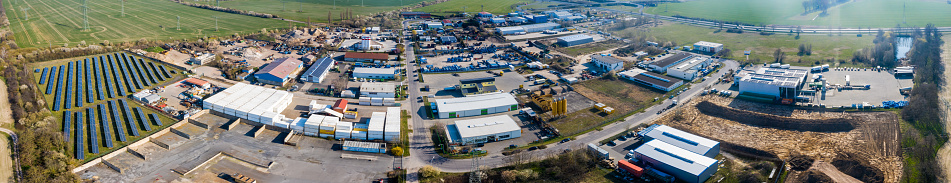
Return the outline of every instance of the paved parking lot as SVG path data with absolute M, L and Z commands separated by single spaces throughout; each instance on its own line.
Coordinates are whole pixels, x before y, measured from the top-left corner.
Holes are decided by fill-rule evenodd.
M 866 85 L 871 85 L 870 90 L 831 90 L 827 91 L 825 97 L 817 96 L 818 100 L 811 103 L 820 103 L 830 107 L 835 106 L 851 106 L 851 104 L 866 102 L 873 105 L 882 105 L 882 102 L 891 100 L 895 101 L 908 100 L 898 92 L 900 88 L 914 86 L 911 77 L 899 78 L 888 72 L 868 71 L 840 71 L 830 70 L 832 71 L 822 72 L 823 77 L 827 78 L 828 84 L 832 85 L 839 84 L 845 87 L 845 75 L 850 76 L 850 84 L 855 86 Z
M 223 130 L 220 123 L 210 125 L 211 129 L 206 130 L 198 136 L 190 140 L 180 140 L 182 144 L 169 150 L 162 149 L 148 142 L 140 148 L 140 152 L 147 154 L 148 160 L 121 156 L 123 165 L 129 168 L 121 174 L 101 164 L 79 174 L 85 177 L 98 176 L 100 182 L 216 182 L 224 180 L 219 178 L 203 176 L 208 175 L 240 173 L 248 175 L 260 182 L 367 182 L 385 177 L 385 173 L 393 168 L 393 157 L 388 155 L 341 151 L 339 146 L 342 142 L 306 137 L 302 138 L 296 147 L 279 143 L 285 134 L 279 132 L 267 130 L 256 138 L 248 136 L 255 127 L 243 124 L 230 131 Z M 235 162 L 218 162 L 183 177 L 169 170 L 184 166 L 194 167 L 220 152 L 235 152 L 266 161 L 273 161 L 274 165 L 269 169 L 263 170 Z M 377 157 L 372 161 L 340 158 L 344 154 L 354 154 Z
M 487 77 L 492 77 L 496 79 L 495 83 L 498 89 L 508 92 L 514 89 L 518 89 L 519 85 L 523 85 L 525 87 L 533 90 L 537 89 L 537 86 L 532 86 L 532 83 L 522 76 L 515 72 L 510 72 L 506 68 L 504 75 L 500 77 L 495 77 L 494 74 L 483 72 L 485 71 L 462 73 L 458 73 L 459 76 L 454 76 L 450 74 L 424 74 L 424 79 L 425 83 L 420 84 L 423 86 L 429 85 L 432 91 L 428 92 L 422 92 L 421 94 L 425 96 L 435 94 L 437 98 L 456 97 L 464 97 L 461 93 L 456 90 L 446 91 L 441 89 L 459 84 L 459 80 L 464 79 L 469 79 Z

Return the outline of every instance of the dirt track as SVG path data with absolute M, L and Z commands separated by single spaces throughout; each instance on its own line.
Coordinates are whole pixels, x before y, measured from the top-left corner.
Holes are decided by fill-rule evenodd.
M 765 151 L 776 155 L 781 159 L 787 159 L 796 154 L 807 156 L 819 161 L 832 162 L 839 153 L 851 153 L 858 157 L 869 165 L 879 170 L 900 170 L 902 166 L 900 154 L 898 114 L 890 112 L 831 112 L 808 109 L 799 109 L 790 107 L 757 103 L 712 96 L 703 96 L 685 104 L 656 122 L 660 124 L 665 124 L 680 129 L 693 132 L 699 135 L 713 137 L 721 141 Z M 726 106 L 740 110 L 802 120 L 848 119 L 855 126 L 855 130 L 839 132 L 828 132 L 796 131 L 752 126 L 726 119 L 708 115 L 701 112 L 696 105 L 704 100 L 719 106 Z M 884 171 L 884 182 L 897 182 L 900 176 L 901 171 Z M 677 121 L 672 119 L 679 112 L 683 116 L 683 120 Z
M 13 174 L 13 163 L 11 155 L 11 151 L 9 141 L 5 136 L 0 141 L 0 181 L 11 182 Z M 7 126 L 13 123 L 10 105 L 9 101 L 7 99 L 7 88 L 5 83 L 0 79 L 0 126 Z
M 943 174 L 938 177 L 941 182 L 948 182 L 949 178 L 951 175 L 951 141 L 945 143 L 937 153 L 937 160 Z M 944 111 L 943 117 L 945 129 L 946 132 L 951 132 L 951 116 L 951 98 L 951 85 L 945 85 L 939 92 L 940 103 L 943 111 Z M 951 44 L 946 41 L 941 47 L 943 51 L 941 55 L 942 61 L 945 65 L 944 75 L 946 80 L 951 74 Z M 950 36 L 944 36 L 942 40 L 949 40 Z

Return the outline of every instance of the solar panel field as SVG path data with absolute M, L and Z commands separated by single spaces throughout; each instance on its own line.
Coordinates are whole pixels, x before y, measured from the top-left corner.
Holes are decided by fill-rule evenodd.
M 17 45 L 21 47 L 31 47 L 68 44 L 75 45 L 83 41 L 89 44 L 97 44 L 107 40 L 113 43 L 139 40 L 143 38 L 150 40 L 186 39 L 213 35 L 222 36 L 232 35 L 236 33 L 249 33 L 258 32 L 262 29 L 287 28 L 288 22 L 274 19 L 270 19 L 227 13 L 191 7 L 166 0 L 133 0 L 119 1 L 87 1 L 88 11 L 88 24 L 89 30 L 83 30 L 82 1 L 70 0 L 25 0 L 23 1 L 3 1 L 3 6 L 6 10 Z M 215 31 L 216 23 L 216 16 L 219 31 Z M 177 17 L 180 17 L 180 30 Z
M 74 58 L 33 64 L 34 68 L 48 70 L 47 74 L 36 72 L 37 83 L 46 80 L 37 86 L 47 88 L 46 101 L 55 101 L 48 106 L 54 112 L 53 116 L 63 123 L 60 127 L 67 142 L 72 143 L 69 154 L 80 160 L 89 161 L 113 151 L 169 126 L 177 121 L 157 110 L 126 98 L 136 92 L 167 84 L 184 78 L 176 67 L 167 67 L 162 63 L 139 57 L 128 53 L 118 52 L 82 58 Z M 39 75 L 46 75 L 45 79 Z

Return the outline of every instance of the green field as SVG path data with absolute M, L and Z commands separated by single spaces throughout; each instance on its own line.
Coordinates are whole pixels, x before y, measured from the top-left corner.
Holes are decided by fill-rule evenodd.
M 425 7 L 414 9 L 414 11 L 420 11 L 440 15 L 451 14 L 464 11 L 469 12 L 478 12 L 483 11 L 495 14 L 507 14 L 516 10 L 511 6 L 520 3 L 532 3 L 534 0 L 451 0 L 449 1 Z
M 340 12 L 350 9 L 354 16 L 361 15 L 368 15 L 380 12 L 394 10 L 398 9 L 402 6 L 407 6 L 414 5 L 420 2 L 429 1 L 433 0 L 336 0 L 336 10 L 334 0 L 290 0 L 286 1 L 278 0 L 230 0 L 228 1 L 220 1 L 220 6 L 230 8 L 272 14 L 280 16 L 283 18 L 302 21 L 307 21 L 308 17 L 313 22 L 327 22 L 328 10 L 335 21 L 340 19 Z M 186 2 L 192 2 L 212 5 L 216 4 L 214 0 L 204 0 L 197 2 L 190 0 Z
M 619 6 L 603 6 L 602 8 L 617 10 L 632 12 L 637 12 L 639 8 L 630 6 L 617 5 Z
M 119 1 L 88 1 L 88 19 L 89 31 L 83 31 L 82 2 L 77 0 L 22 0 L 18 1 L 3 1 L 3 6 L 6 10 L 16 42 L 21 47 L 30 47 L 68 44 L 72 46 L 84 41 L 88 44 L 97 44 L 107 40 L 113 43 L 128 41 L 135 41 L 143 38 L 153 40 L 192 38 L 215 35 L 232 35 L 236 33 L 245 33 L 258 32 L 263 28 L 285 28 L 289 25 L 285 21 L 247 16 L 202 9 L 182 5 L 166 0 L 128 0 L 124 3 L 125 17 L 120 17 L 122 9 Z M 181 30 L 176 30 L 176 16 L 181 16 Z M 219 31 L 215 31 L 216 22 L 214 16 L 218 16 Z M 29 8 L 24 15 L 23 8 Z
M 135 108 L 140 108 L 146 116 L 150 114 L 154 113 L 158 115 L 162 123 L 161 127 L 150 122 L 147 117 L 142 119 L 150 124 L 151 131 L 145 131 L 141 124 L 135 123 L 138 128 L 139 137 L 128 135 L 130 128 L 124 121 L 122 123 L 126 138 L 126 142 L 120 142 L 114 127 L 110 127 L 112 136 L 113 148 L 107 148 L 104 143 L 105 138 L 97 120 L 96 127 L 99 143 L 99 153 L 95 154 L 91 153 L 88 134 L 89 130 L 84 130 L 85 150 L 85 158 L 82 162 L 87 162 L 91 160 L 132 143 L 143 137 L 147 136 L 173 124 L 179 121 L 150 108 L 145 106 L 125 96 L 118 96 L 111 98 L 104 93 L 104 99 L 92 102 L 84 101 L 83 107 L 76 107 L 74 106 L 70 109 L 62 109 L 52 112 L 52 116 L 56 118 L 58 123 L 55 128 L 61 132 L 63 129 L 63 111 L 72 111 L 74 116 L 76 112 L 83 112 L 84 122 L 84 127 L 88 127 L 86 108 L 94 108 L 97 118 L 99 117 L 97 105 L 104 104 L 108 114 L 112 114 L 109 111 L 108 101 L 115 101 L 120 98 L 124 98 L 130 109 Z M 155 64 L 162 64 L 169 70 L 171 78 L 166 78 L 165 81 L 159 81 L 156 77 L 156 83 L 152 83 L 150 88 L 157 86 L 163 86 L 184 79 L 184 77 L 179 69 L 160 62 L 156 62 L 142 57 L 137 57 L 142 59 L 146 62 L 151 62 Z M 65 59 L 31 64 L 32 67 L 41 69 L 45 67 L 52 67 L 67 64 L 66 62 L 101 56 L 99 55 L 86 57 Z M 75 132 L 73 131 L 68 139 L 68 151 L 66 154 L 70 156 L 75 156 Z M 43 95 L 45 100 L 49 103 L 47 107 L 52 107 L 54 101 L 56 82 L 53 82 L 54 88 L 53 94 L 47 95 Z M 36 84 L 39 89 L 38 94 L 45 94 L 46 89 L 50 82 L 45 84 Z M 39 81 L 41 73 L 34 73 L 34 78 Z M 108 116 L 109 125 L 112 126 L 112 116 Z M 138 120 L 133 111 L 129 112 L 133 114 L 132 119 Z M 126 91 L 127 96 L 131 96 L 133 92 Z M 71 125 L 75 127 L 77 121 L 73 120 Z M 119 106 L 117 106 L 118 111 L 123 109 Z M 71 89 L 67 90 L 62 91 L 75 91 Z M 111 67 L 108 63 L 106 67 Z M 73 95 L 74 99 L 78 95 Z M 74 72 L 75 75 L 80 72 Z M 63 88 L 66 85 L 64 81 Z M 140 88 L 135 91 L 141 91 Z M 120 116 L 123 121 L 124 117 Z M 174 71 L 176 74 L 170 73 Z M 125 79 L 118 79 L 122 81 Z
M 786 54 L 787 63 L 799 66 L 809 66 L 820 60 L 825 59 L 837 58 L 841 60 L 850 60 L 854 51 L 873 46 L 872 40 L 875 35 L 866 35 L 860 38 L 853 35 L 834 36 L 822 35 L 802 35 L 799 39 L 795 39 L 795 35 L 779 34 L 764 36 L 756 32 L 747 32 L 743 34 L 729 33 L 725 31 L 718 32 L 714 29 L 704 28 L 694 26 L 665 22 L 665 24 L 658 27 L 652 27 L 647 35 L 661 41 L 672 41 L 682 46 L 691 45 L 699 41 L 705 41 L 721 43 L 728 49 L 732 50 L 733 58 L 739 61 L 744 61 L 743 50 L 751 50 L 750 59 L 758 58 L 765 62 L 773 62 L 772 54 L 777 48 L 781 48 Z M 799 44 L 812 44 L 813 54 L 802 57 L 803 62 L 797 62 L 801 57 L 796 55 Z M 628 37 L 639 34 L 646 34 L 642 32 L 638 32 L 635 28 L 629 28 L 624 30 L 615 32 L 615 36 Z M 842 66 L 848 66 L 851 62 L 845 62 Z M 834 65 L 833 63 L 822 63 Z
M 803 15 L 802 1 L 776 0 L 698 0 L 681 3 L 660 4 L 656 7 L 647 8 L 644 13 L 673 16 L 673 15 L 730 21 L 738 21 L 751 24 L 805 25 L 841 27 L 893 27 L 902 22 L 902 6 L 906 5 L 906 23 L 902 26 L 923 26 L 928 23 L 933 23 L 939 26 L 951 26 L 951 9 L 951 5 L 944 1 L 930 0 L 880 0 L 874 1 L 864 0 L 854 1 L 829 8 L 827 16 L 816 18 L 818 12 Z
M 523 11 L 524 10 L 535 9 L 545 9 L 550 8 L 547 6 L 554 5 L 558 5 L 562 3 L 548 2 L 535 2 L 522 6 Z

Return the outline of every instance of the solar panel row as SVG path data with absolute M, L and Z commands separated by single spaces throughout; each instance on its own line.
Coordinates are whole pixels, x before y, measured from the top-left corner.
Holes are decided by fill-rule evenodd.
M 117 66 L 117 62 L 118 63 L 112 55 L 107 55 L 108 59 L 110 60 L 111 68 L 115 78 L 114 79 L 116 82 L 117 87 L 117 91 L 121 97 L 126 95 L 125 91 L 133 92 L 132 85 L 129 80 L 130 80 L 128 74 L 122 69 L 121 68 L 121 64 Z M 123 90 L 126 89 L 128 90 Z
M 149 115 L 150 119 L 153 123 L 154 124 L 160 126 L 162 126 L 163 125 L 160 119 L 157 114 L 153 113 L 152 113 L 150 114 Z
M 47 88 L 45 92 L 46 96 L 47 95 L 51 94 L 54 88 L 53 89 L 53 84 L 57 75 L 55 74 L 57 71 L 57 67 L 51 67 L 49 74 L 49 77 L 47 77 Z M 42 82 L 42 79 L 41 80 Z
M 84 77 L 86 84 L 84 86 L 86 90 L 85 89 L 86 102 L 91 103 L 95 101 L 94 97 L 95 89 L 94 83 L 92 75 L 93 71 L 91 66 L 92 60 L 88 59 L 84 59 Z
M 105 84 L 106 92 L 109 98 L 115 98 L 115 94 L 113 81 L 108 66 L 105 64 L 107 61 L 104 56 L 100 56 L 99 59 L 99 68 L 101 68 L 100 72 L 96 73 L 103 77 L 101 78 L 104 86 Z
M 80 61 L 75 61 L 77 62 L 73 65 L 76 65 L 76 71 L 74 75 L 75 77 L 76 82 L 74 91 L 76 96 L 74 97 L 74 101 L 75 107 L 83 107 L 84 101 L 83 93 L 85 93 L 85 90 L 83 88 L 84 85 L 83 80 L 84 82 L 83 76 L 85 71 L 83 70 L 84 64 Z
M 100 153 L 99 152 L 99 143 L 97 134 L 96 130 L 95 115 L 95 111 L 91 106 L 90 108 L 86 108 L 87 118 L 88 128 L 89 134 L 91 153 L 96 154 Z
M 158 73 L 160 73 L 153 62 L 148 62 L 148 64 L 152 71 L 156 77 L 157 78 L 161 81 L 165 81 L 165 77 L 164 77 Z
M 59 65 L 59 72 L 58 77 L 55 94 L 53 106 L 53 110 L 55 111 L 59 111 L 62 103 L 62 97 L 63 83 L 65 79 L 64 70 L 65 72 L 65 67 L 61 65 L 60 67 Z
M 45 81 L 49 70 L 49 68 L 43 68 L 42 70 L 41 77 L 39 81 L 39 84 L 43 84 L 47 82 Z
M 75 119 L 76 120 L 75 133 L 74 132 L 76 139 L 75 141 L 76 147 L 74 152 L 76 153 L 75 156 L 77 159 L 82 160 L 84 159 L 84 152 L 85 154 L 84 148 L 83 127 L 84 129 L 83 122 L 83 117 L 82 112 L 76 112 Z
M 112 148 L 113 146 L 112 132 L 109 128 L 110 124 L 108 120 L 107 115 L 104 104 L 100 104 L 96 107 L 98 107 L 99 115 L 99 121 L 100 129 L 102 132 L 104 137 L 104 141 L 107 148 Z M 122 134 L 118 134 L 118 136 L 123 136 Z
M 141 89 L 143 88 L 143 84 L 141 80 L 139 74 L 134 68 L 128 60 L 128 59 L 123 52 L 120 57 L 117 53 L 118 60 L 120 64 L 124 65 L 125 71 L 128 72 L 131 77 L 133 82 L 135 83 L 136 89 Z M 133 93 L 135 92 L 131 92 L 129 93 Z M 131 90 L 134 91 L 136 90 Z
M 93 64 L 92 62 L 93 68 L 93 74 L 95 77 L 96 86 L 97 90 L 96 89 L 97 96 L 97 100 L 101 100 L 100 101 L 104 99 L 105 92 L 103 88 L 103 81 L 102 74 L 101 73 L 102 69 L 99 65 L 99 61 L 97 58 L 93 58 Z
M 66 81 L 66 85 L 64 91 L 65 95 L 64 102 L 64 108 L 67 109 L 71 109 L 72 107 L 72 97 L 73 91 L 72 93 L 73 87 L 72 89 L 74 75 L 73 70 L 74 72 L 74 62 L 69 62 L 67 68 L 67 74 L 65 79 Z
M 145 122 L 146 117 L 140 108 L 136 107 L 132 109 L 134 111 L 139 124 L 145 127 L 146 131 L 151 131 L 150 125 L 149 124 Z
M 65 142 L 69 142 L 70 132 L 72 129 L 71 123 L 72 115 L 71 111 L 64 111 L 63 114 L 64 122 L 63 126 L 64 140 Z
M 110 111 L 117 130 L 117 134 L 119 134 L 120 141 L 125 142 L 126 140 L 124 133 L 125 135 L 125 127 L 123 127 L 122 123 L 122 119 L 119 117 L 123 115 L 117 109 L 117 105 L 115 100 L 113 100 L 108 102 L 109 108 L 110 106 Z M 128 135 L 137 136 L 138 136 L 138 131 L 135 126 L 134 124 L 129 124 L 127 120 L 127 123 L 129 125 L 130 131 L 129 129 L 130 134 Z
M 134 60 L 138 61 L 136 63 L 138 68 L 141 69 L 140 72 L 145 72 L 148 77 L 149 81 L 152 83 L 157 83 L 157 81 L 145 64 L 145 62 L 141 59 L 137 59 L 133 57 L 133 61 Z
M 169 73 L 167 69 L 164 66 L 164 65 L 159 64 L 159 68 L 160 68 L 163 74 L 166 78 L 171 78 Z

